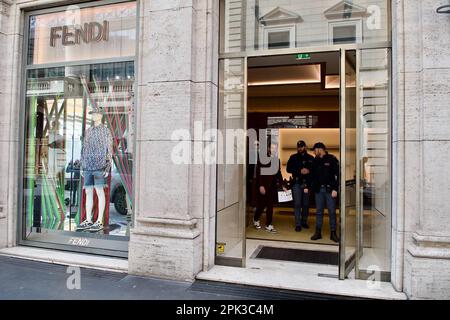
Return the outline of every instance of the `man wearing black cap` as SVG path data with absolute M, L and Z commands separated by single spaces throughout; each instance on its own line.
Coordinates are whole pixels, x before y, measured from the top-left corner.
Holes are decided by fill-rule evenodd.
M 324 144 L 320 142 L 314 145 L 314 152 L 316 156 L 313 162 L 312 175 L 312 186 L 315 193 L 316 209 L 317 207 L 316 218 L 316 229 L 315 233 L 311 238 L 311 240 L 317 240 L 322 238 L 321 232 L 323 221 L 323 215 L 325 204 L 328 209 L 331 233 L 330 239 L 336 242 L 340 242 L 336 232 L 337 228 L 336 215 L 336 199 L 338 195 L 339 179 L 339 164 L 337 158 L 327 152 Z
M 287 172 L 293 175 L 294 183 L 292 189 L 293 193 L 294 203 L 295 221 L 296 225 L 295 229 L 297 232 L 301 232 L 302 227 L 308 229 L 309 227 L 307 223 L 309 204 L 310 174 L 314 158 L 307 153 L 306 143 L 302 140 L 297 142 L 297 153 L 290 156 L 290 157 L 287 163 Z

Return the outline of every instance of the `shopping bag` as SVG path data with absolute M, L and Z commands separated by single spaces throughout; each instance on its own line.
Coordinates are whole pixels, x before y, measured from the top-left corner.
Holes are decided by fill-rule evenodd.
M 288 190 L 286 191 L 278 191 L 278 202 L 282 203 L 283 202 L 288 202 L 293 200 L 292 191 L 293 190 Z

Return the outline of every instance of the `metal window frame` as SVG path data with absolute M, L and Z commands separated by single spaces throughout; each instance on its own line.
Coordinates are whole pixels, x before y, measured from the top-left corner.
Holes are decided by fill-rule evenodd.
M 334 45 L 334 29 L 337 27 L 343 27 L 350 26 L 350 27 L 354 26 L 355 28 L 355 32 L 356 44 L 362 44 L 363 42 L 363 20 L 360 18 L 353 18 L 355 19 L 337 20 L 332 20 L 328 21 L 328 33 L 329 43 L 330 45 Z
M 253 57 L 272 56 L 305 53 L 312 53 L 325 52 L 338 51 L 342 49 L 348 50 L 373 49 L 383 49 L 391 47 L 391 41 L 386 41 L 382 42 L 375 43 L 369 44 L 351 44 L 329 45 L 317 46 L 298 48 L 275 49 L 265 50 L 250 50 L 239 52 L 219 53 L 219 60 L 226 59 L 238 58 Z
M 19 245 L 52 249 L 116 257 L 121 258 L 128 258 L 129 236 L 124 236 L 119 240 L 110 240 L 105 237 L 98 242 L 113 243 L 118 245 L 118 250 L 101 247 L 84 247 L 67 244 L 67 241 L 71 236 L 60 235 L 61 242 L 66 239 L 65 244 L 54 242 L 49 242 L 26 239 L 26 232 L 24 203 L 24 164 L 26 148 L 26 135 L 25 131 L 27 119 L 26 118 L 26 92 L 27 74 L 28 70 L 56 67 L 121 62 L 134 62 L 135 83 L 134 88 L 134 117 L 137 118 L 137 109 L 139 92 L 138 79 L 139 74 L 137 54 L 139 51 L 139 20 L 141 4 L 139 0 L 102 0 L 98 1 L 93 1 L 77 3 L 80 8 L 85 8 L 103 6 L 114 4 L 136 2 L 136 33 L 135 56 L 111 58 L 105 59 L 89 59 L 77 61 L 64 62 L 45 64 L 28 64 L 29 24 L 30 16 L 59 12 L 63 11 L 73 4 L 58 5 L 54 7 L 39 9 L 22 8 L 22 13 L 23 19 L 21 25 L 24 35 L 22 43 L 21 68 L 20 74 L 21 78 L 19 89 L 20 94 L 19 101 L 19 143 L 18 188 L 17 197 L 18 214 L 16 232 L 16 243 Z M 133 209 L 130 228 L 134 222 L 135 218 L 136 191 L 133 196 L 132 205 Z M 136 161 L 133 161 L 132 170 L 133 182 L 133 190 L 135 190 L 135 183 Z M 136 152 L 136 138 L 133 142 L 134 148 L 134 152 Z M 74 233 L 72 237 L 81 238 L 82 236 Z M 137 132 L 137 124 L 134 131 Z
M 260 48 L 263 48 L 263 50 L 275 50 L 273 49 L 269 49 L 269 35 L 270 33 L 281 32 L 288 32 L 289 34 L 289 49 L 295 48 L 296 44 L 296 38 L 297 34 L 296 29 L 296 24 L 284 24 L 280 25 L 268 26 L 263 26 L 260 36 L 262 36 L 262 40 L 263 40 L 260 44 Z

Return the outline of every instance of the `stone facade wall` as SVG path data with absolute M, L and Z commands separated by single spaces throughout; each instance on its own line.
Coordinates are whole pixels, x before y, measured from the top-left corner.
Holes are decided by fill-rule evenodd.
M 22 47 L 23 36 L 19 27 L 21 19 L 17 11 L 17 7 L 15 1 L 3 0 L 0 3 L 0 106 L 0 149 L 3 156 L 0 165 L 0 247 L 8 247 L 12 246 L 16 243 L 17 217 L 17 184 L 19 147 L 18 143 L 19 139 L 19 125 L 20 105 L 19 94 L 20 78 L 18 74 L 21 61 Z
M 173 133 L 176 129 L 186 129 L 190 134 L 190 139 L 182 138 L 193 150 L 197 147 L 202 148 L 211 141 L 195 135 L 194 125 L 199 123 L 202 131 L 217 127 L 218 18 L 218 1 L 210 0 L 175 1 L 140 0 L 140 25 L 138 61 L 138 117 L 135 186 L 138 191 L 135 201 L 135 226 L 131 233 L 129 259 L 130 273 L 188 280 L 192 280 L 197 273 L 213 264 L 214 255 L 215 205 L 215 166 L 202 164 L 186 165 L 173 164 L 170 153 L 179 142 L 170 141 Z
M 450 229 L 448 228 L 450 221 L 448 198 L 450 191 L 450 132 L 448 124 L 450 120 L 450 15 L 435 13 L 438 7 L 449 2 L 441 0 L 408 1 L 398 0 L 393 2 L 394 23 L 393 28 L 394 51 L 393 60 L 393 82 L 394 86 L 393 99 L 394 130 L 393 145 L 394 154 L 393 235 L 393 263 L 392 268 L 393 282 L 397 289 L 405 291 L 410 298 L 450 298 Z

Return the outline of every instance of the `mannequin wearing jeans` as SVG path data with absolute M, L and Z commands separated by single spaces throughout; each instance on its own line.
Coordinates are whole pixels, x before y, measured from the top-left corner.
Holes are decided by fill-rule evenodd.
M 88 230 L 94 232 L 99 231 L 103 229 L 103 219 L 106 203 L 104 188 L 108 186 L 106 179 L 108 177 L 111 165 L 112 143 L 112 138 L 108 128 L 102 124 L 102 114 L 100 111 L 90 112 L 93 116 L 93 127 L 87 130 L 81 154 L 81 173 L 84 178 L 84 183 L 83 187 L 86 194 L 86 219 L 78 226 L 77 230 Z M 96 222 L 92 222 L 94 201 L 94 188 L 96 192 L 98 200 L 98 216 Z

